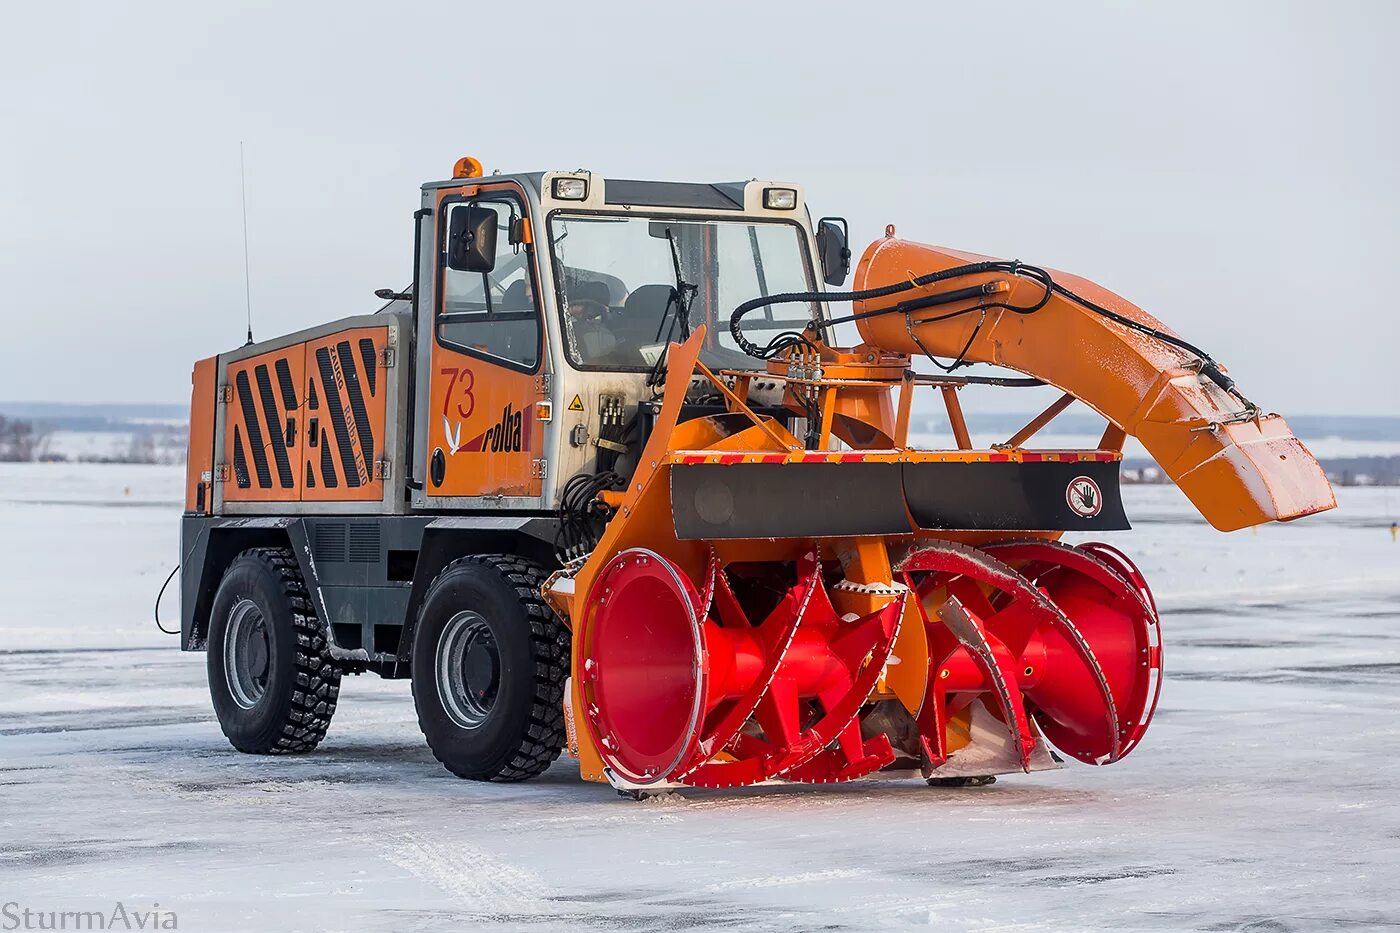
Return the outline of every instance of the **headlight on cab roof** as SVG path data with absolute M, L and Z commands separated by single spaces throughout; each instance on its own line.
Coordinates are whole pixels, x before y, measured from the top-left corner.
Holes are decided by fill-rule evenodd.
M 797 205 L 797 193 L 795 189 L 789 188 L 771 187 L 763 189 L 763 204 L 766 209 L 775 210 L 794 210 Z
M 552 183 L 552 193 L 554 198 L 560 200 L 583 200 L 587 198 L 588 185 L 586 180 L 582 178 L 564 177 L 555 177 Z

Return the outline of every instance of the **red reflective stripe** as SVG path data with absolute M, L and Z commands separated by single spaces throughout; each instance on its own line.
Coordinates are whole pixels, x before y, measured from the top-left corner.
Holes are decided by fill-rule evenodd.
M 725 465 L 740 463 L 744 461 L 744 455 L 740 454 L 728 454 L 720 457 L 718 462 Z
M 688 455 L 682 457 L 681 462 L 684 464 L 695 464 L 704 462 L 704 457 L 699 455 Z
M 1039 462 L 1045 459 L 1045 456 L 1039 453 L 1024 452 L 1022 455 L 1022 462 Z
M 864 460 L 864 455 L 857 453 L 850 453 L 844 454 L 840 457 L 840 462 L 846 463 L 847 462 L 858 462 Z
M 779 454 L 769 454 L 763 456 L 761 462 L 766 463 L 783 463 L 786 459 L 785 455 Z
M 988 459 L 992 462 L 1005 462 L 1010 460 L 1010 456 L 1008 454 L 1000 453 L 991 453 Z

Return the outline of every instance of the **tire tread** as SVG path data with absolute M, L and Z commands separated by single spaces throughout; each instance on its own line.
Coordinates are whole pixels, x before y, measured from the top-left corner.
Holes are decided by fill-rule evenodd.
M 280 726 L 280 733 L 269 748 L 257 751 L 267 754 L 293 754 L 311 752 L 324 739 L 337 704 L 342 672 L 330 654 L 327 636 L 308 593 L 294 554 L 289 548 L 261 547 L 247 550 L 239 556 L 254 555 L 273 571 L 290 606 L 296 644 L 294 681 L 296 685 Z
M 535 665 L 532 701 L 528 725 L 517 748 L 506 763 L 489 780 L 495 782 L 516 782 L 534 777 L 544 772 L 559 756 L 565 744 L 564 685 L 569 672 L 571 643 L 569 630 L 541 597 L 541 588 L 547 575 L 541 566 L 526 558 L 508 554 L 479 554 L 461 558 L 450 563 L 440 572 L 437 580 L 463 564 L 481 564 L 493 569 L 513 591 L 524 612 L 530 628 L 530 643 Z M 437 749 L 432 749 L 435 758 L 450 771 L 460 775 Z

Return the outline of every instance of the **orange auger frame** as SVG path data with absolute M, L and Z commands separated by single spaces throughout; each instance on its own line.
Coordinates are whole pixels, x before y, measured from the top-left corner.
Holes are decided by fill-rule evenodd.
M 886 735 L 862 740 L 857 707 L 895 700 L 918 726 L 925 775 L 993 773 L 1007 763 L 955 758 L 990 723 L 1017 769 L 1050 767 L 1042 736 L 1081 761 L 1098 764 L 1120 759 L 1141 740 L 1160 688 L 1161 654 L 1156 608 L 1145 581 L 1126 558 L 1107 546 L 1056 544 L 1067 523 L 994 529 L 976 524 L 929 527 L 918 516 L 919 469 L 950 464 L 988 472 L 997 465 L 1065 467 L 1072 477 L 1101 465 L 1116 471 L 1128 433 L 1138 437 L 1215 527 L 1227 530 L 1332 508 L 1335 502 L 1319 466 L 1278 415 L 1263 414 L 1203 375 L 1187 353 L 1136 334 L 1055 294 L 1034 316 L 979 306 L 980 297 L 923 312 L 862 317 L 863 346 L 852 349 L 794 346 L 770 361 L 763 379 L 784 382 L 788 407 L 820 422 L 805 444 L 747 403 L 754 372 L 712 371 L 698 360 L 705 330 L 671 347 L 662 409 L 628 489 L 609 500 L 618 509 L 592 554 L 577 571 L 557 573 L 545 593 L 575 630 L 570 741 L 586 778 L 625 788 L 668 783 L 728 786 L 773 778 L 819 782 L 851 779 L 897 760 Z M 1001 445 L 974 450 L 958 398 L 965 378 L 914 374 L 909 356 L 924 353 L 997 363 L 1056 385 L 1065 395 Z M 794 480 L 807 467 L 834 466 L 828 496 L 786 511 L 744 500 L 743 481 L 725 482 L 721 471 L 754 468 Z M 857 288 L 975 261 L 978 257 L 887 239 L 868 249 L 856 276 Z M 731 568 L 780 563 L 796 568 L 796 583 L 767 619 L 745 618 L 733 593 Z M 1077 398 L 1110 421 L 1096 450 L 1028 450 L 1024 444 Z M 843 513 L 863 509 L 854 467 L 895 466 L 902 513 L 882 526 L 852 527 Z M 930 451 L 907 447 L 913 391 L 935 387 L 943 397 L 957 449 Z M 729 415 L 677 422 L 695 373 L 724 398 Z M 1075 293 L 1152 327 L 1162 326 L 1136 307 L 1084 280 L 1055 273 Z M 988 273 L 986 294 L 1012 304 L 1030 304 L 1035 283 Z M 844 639 L 859 642 L 853 657 L 815 648 Z M 710 468 L 709 480 L 686 481 L 686 470 Z M 734 731 L 749 712 L 762 731 Z M 818 670 L 840 675 L 824 687 Z
M 575 573 L 558 573 L 544 591 L 575 630 L 570 744 L 586 778 L 625 787 L 664 783 L 726 787 L 774 778 L 811 782 L 847 780 L 889 765 L 897 756 L 885 740 L 862 741 L 857 713 L 865 702 L 895 701 L 912 716 L 931 717 L 923 730 L 926 770 L 933 775 L 972 740 L 978 725 L 967 699 L 1010 677 L 1009 699 L 1025 685 L 1006 664 L 1025 666 L 1029 654 L 1044 660 L 1049 636 L 1039 634 L 998 665 L 996 631 L 968 622 L 965 637 L 985 644 L 982 656 L 947 638 L 938 614 L 950 601 L 940 561 L 972 559 L 962 579 L 1003 566 L 968 546 L 986 546 L 1007 539 L 1007 532 L 921 529 L 908 509 L 904 528 L 851 534 L 795 533 L 723 538 L 681 534 L 678 474 L 702 466 L 793 471 L 810 465 L 846 471 L 863 464 L 1047 465 L 1077 472 L 1095 465 L 1118 466 L 1119 451 L 915 450 L 905 446 L 911 393 L 918 384 L 935 383 L 957 414 L 958 378 L 917 378 L 881 359 L 830 350 L 821 376 L 795 354 L 770 366 L 769 376 L 786 382 L 789 394 L 816 393 L 823 426 L 817 449 L 809 450 L 775 420 L 755 413 L 745 399 L 752 372 L 713 372 L 697 359 L 705 334 L 701 327 L 683 344 L 671 345 L 663 406 L 631 485 L 612 502 L 618 508 L 592 555 Z M 1089 702 L 1087 733 L 1099 733 L 1097 746 L 1086 742 L 1085 761 L 1114 761 L 1134 745 L 1150 713 L 1160 669 L 1154 613 L 1144 609 L 1135 623 L 1146 661 L 1117 690 L 1136 705 L 1119 715 L 1112 700 Z M 785 615 L 780 604 L 767 621 L 744 619 L 730 588 L 727 567 L 796 565 L 800 577 Z M 842 710 L 843 720 L 824 714 L 803 731 L 799 715 L 768 704 L 787 674 L 792 709 L 802 696 L 819 696 L 821 670 L 840 674 L 822 708 Z M 1017 750 L 1007 761 L 980 763 L 984 771 L 1052 766 L 1025 711 L 1015 714 Z M 730 415 L 678 422 L 681 407 L 696 372 L 725 398 Z M 767 744 L 747 733 L 727 733 L 717 723 L 743 721 L 745 711 L 786 736 Z M 1091 656 L 1088 667 L 1061 660 L 1060 669 L 1080 671 L 1106 697 L 1112 679 Z M 826 450 L 834 436 L 879 441 L 883 449 Z M 821 582 L 821 561 L 840 565 L 841 583 L 828 587 Z M 1052 543 L 1061 532 L 1021 530 L 1016 539 Z M 1032 596 L 1056 623 L 1071 624 L 1040 596 Z M 619 698 L 643 681 L 650 686 L 628 703 Z M 857 641 L 855 656 L 824 648 Z M 873 367 L 896 373 L 896 380 L 870 378 Z M 823 520 L 837 526 L 841 517 L 817 506 Z M 961 698 L 948 703 L 945 690 L 955 685 Z M 899 387 L 898 409 L 887 396 Z

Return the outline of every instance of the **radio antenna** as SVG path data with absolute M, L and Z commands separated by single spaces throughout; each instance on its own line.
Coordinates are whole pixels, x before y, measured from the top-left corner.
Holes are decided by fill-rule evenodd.
M 248 232 L 246 197 L 246 176 L 244 164 L 244 142 L 240 140 L 239 148 L 240 154 L 240 178 L 244 256 L 245 262 L 245 301 L 247 321 L 247 346 L 254 343 L 251 322 L 251 287 L 249 257 Z

